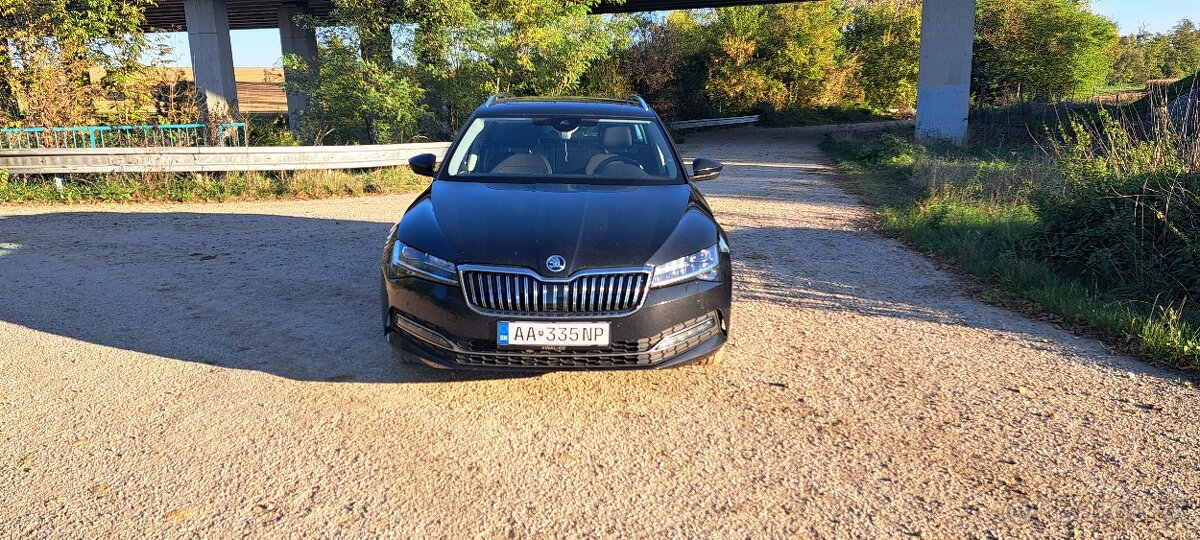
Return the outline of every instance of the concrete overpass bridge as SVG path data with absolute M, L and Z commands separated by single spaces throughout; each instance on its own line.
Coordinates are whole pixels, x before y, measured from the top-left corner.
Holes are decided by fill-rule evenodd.
M 331 0 L 160 0 L 157 5 L 146 8 L 147 30 L 187 30 L 196 87 L 205 97 L 207 113 L 237 111 L 237 97 L 229 30 L 279 28 L 282 52 L 311 59 L 317 56 L 316 32 L 296 25 L 294 18 L 301 14 L 326 15 L 333 8 Z M 976 0 L 923 0 L 916 128 L 918 137 L 924 140 L 946 140 L 961 144 L 966 136 Z M 773 3 L 779 0 L 628 0 L 623 4 L 602 3 L 592 11 L 598 13 L 633 12 L 706 8 Z M 288 108 L 291 116 L 306 105 L 306 96 L 288 94 Z

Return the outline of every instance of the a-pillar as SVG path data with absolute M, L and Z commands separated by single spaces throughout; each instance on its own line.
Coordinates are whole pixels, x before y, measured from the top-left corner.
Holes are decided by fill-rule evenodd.
M 304 59 L 306 65 L 312 70 L 316 69 L 318 50 L 315 30 L 297 24 L 296 19 L 298 15 L 311 14 L 307 2 L 301 1 L 292 2 L 284 1 L 279 8 L 279 26 L 282 54 L 287 55 L 292 54 L 297 55 Z M 287 92 L 287 104 L 289 119 L 289 126 L 293 129 L 299 128 L 300 118 L 298 113 L 308 105 L 308 96 L 299 92 Z M 296 73 L 290 70 L 285 70 L 285 79 L 307 75 L 302 73 Z
M 202 99 L 201 122 L 227 122 L 236 115 L 238 110 L 235 75 L 229 34 L 230 28 L 225 0 L 185 0 L 184 4 L 193 73 L 197 90 Z
M 916 133 L 918 140 L 924 142 L 945 141 L 961 145 L 966 141 L 968 123 L 972 54 L 976 8 L 976 0 L 923 0 L 916 116 Z

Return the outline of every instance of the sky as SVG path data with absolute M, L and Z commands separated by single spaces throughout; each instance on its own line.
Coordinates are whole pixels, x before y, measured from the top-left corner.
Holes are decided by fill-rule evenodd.
M 1117 21 L 1122 35 L 1133 33 L 1143 26 L 1152 32 L 1166 32 L 1181 19 L 1188 18 L 1200 24 L 1200 0 L 1092 0 L 1092 10 Z M 281 51 L 278 31 L 274 29 L 260 30 L 232 30 L 230 35 L 235 67 L 258 67 L 279 66 Z M 178 66 L 191 66 L 185 33 L 162 34 L 164 41 L 175 51 L 169 61 Z
M 1092 0 L 1092 11 L 1107 16 L 1118 23 L 1122 35 L 1134 33 L 1143 25 L 1151 32 L 1167 32 L 1181 19 L 1187 18 L 1200 24 L 1200 0 Z

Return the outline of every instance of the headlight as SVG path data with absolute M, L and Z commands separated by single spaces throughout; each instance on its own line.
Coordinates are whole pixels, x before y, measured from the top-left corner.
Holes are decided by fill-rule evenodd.
M 656 267 L 651 281 L 651 287 L 662 287 L 694 279 L 716 281 L 719 276 L 719 246 L 715 244 L 700 251 L 663 264 Z
M 453 263 L 418 250 L 396 240 L 393 245 L 390 261 L 390 266 L 402 273 L 406 272 L 420 277 L 444 284 L 457 285 L 457 268 Z

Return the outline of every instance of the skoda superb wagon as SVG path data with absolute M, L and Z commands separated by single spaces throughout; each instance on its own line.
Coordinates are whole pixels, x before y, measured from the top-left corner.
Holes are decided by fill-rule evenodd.
M 417 198 L 388 236 L 382 262 L 382 300 L 384 331 L 399 361 L 454 369 L 606 369 L 667 367 L 693 361 L 715 363 L 729 331 L 732 281 L 728 240 L 693 182 L 718 177 L 722 166 L 700 157 L 687 172 L 660 118 L 637 96 L 624 101 L 577 98 L 527 99 L 498 94 L 474 112 L 440 164 L 432 153 L 413 157 L 409 163 L 415 172 L 433 177 L 430 187 Z

